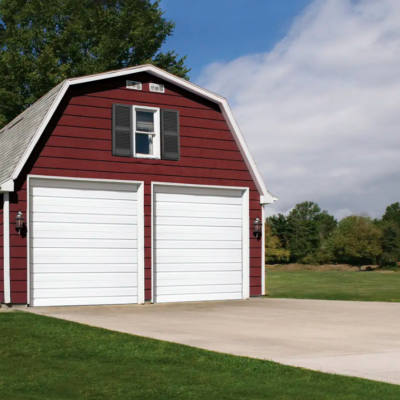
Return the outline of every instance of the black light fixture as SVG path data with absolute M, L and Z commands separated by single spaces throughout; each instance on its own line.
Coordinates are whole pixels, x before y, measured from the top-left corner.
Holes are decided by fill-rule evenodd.
M 262 225 L 263 225 L 261 220 L 257 217 L 253 223 L 253 233 L 254 237 L 258 240 L 261 238 L 262 232 Z
M 15 220 L 16 226 L 16 230 L 20 235 L 22 231 L 24 226 L 24 216 L 22 212 L 20 211 L 19 211 L 16 216 Z

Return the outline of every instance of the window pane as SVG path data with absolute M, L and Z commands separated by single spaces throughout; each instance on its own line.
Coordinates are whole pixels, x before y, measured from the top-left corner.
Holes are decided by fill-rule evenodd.
M 136 130 L 140 131 L 149 132 L 154 132 L 154 113 L 152 112 L 138 111 L 136 113 Z
M 141 154 L 149 155 L 153 155 L 153 135 L 148 135 L 144 134 L 136 133 L 136 153 Z

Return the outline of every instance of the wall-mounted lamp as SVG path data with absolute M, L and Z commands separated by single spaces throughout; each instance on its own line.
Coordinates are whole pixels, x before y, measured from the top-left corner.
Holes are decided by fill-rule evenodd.
M 258 240 L 261 238 L 262 232 L 262 225 L 263 225 L 261 220 L 257 217 L 253 223 L 253 233 L 254 237 Z
M 19 211 L 16 216 L 15 220 L 16 226 L 16 231 L 20 234 L 21 234 L 24 227 L 24 216 L 22 212 L 20 211 Z

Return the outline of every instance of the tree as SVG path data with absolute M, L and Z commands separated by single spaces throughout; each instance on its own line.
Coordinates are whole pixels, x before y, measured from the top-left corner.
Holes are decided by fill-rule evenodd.
M 265 259 L 267 263 L 275 263 L 288 262 L 290 257 L 290 251 L 282 247 L 281 241 L 278 236 L 273 236 L 272 226 L 267 222 L 265 225 L 265 249 L 266 255 Z
M 380 227 L 382 234 L 381 244 L 382 250 L 382 255 L 380 259 L 380 265 L 395 265 L 400 259 L 400 227 L 393 221 L 383 220 L 378 222 L 378 227 Z
M 277 237 L 279 238 L 280 244 L 282 248 L 287 249 L 289 248 L 289 236 L 287 219 L 283 214 L 280 214 L 269 217 L 267 220 L 267 224 L 271 226 L 272 234 Z
M 325 239 L 329 238 L 332 233 L 336 227 L 337 223 L 336 219 L 332 216 L 328 214 L 329 213 L 325 210 L 315 216 L 316 229 L 318 234 L 319 242 L 319 248 L 321 249 Z
M 316 220 L 321 212 L 321 210 L 317 203 L 307 201 L 296 205 L 295 207 L 290 213 L 287 219 L 289 236 L 289 246 L 291 254 L 291 259 L 298 262 L 308 255 L 318 249 L 319 239 Z
M 388 222 L 394 222 L 400 229 L 400 206 L 399 202 L 397 202 L 390 205 L 386 208 L 386 211 L 382 218 L 383 221 Z
M 382 253 L 381 240 L 383 236 L 382 232 L 370 218 L 352 215 L 341 220 L 338 224 L 337 228 L 332 234 L 330 238 L 327 242 L 327 246 L 333 258 L 340 262 L 361 266 L 363 264 L 375 263 Z
M 174 74 L 187 79 L 189 70 L 184 64 L 185 57 L 180 59 L 173 51 L 161 53 L 160 48 L 173 31 L 175 24 L 165 19 L 157 1 L 147 0 L 32 0 L 1 0 L 0 5 L 0 126 L 6 124 L 58 83 L 67 78 L 102 72 L 147 63 L 151 63 Z

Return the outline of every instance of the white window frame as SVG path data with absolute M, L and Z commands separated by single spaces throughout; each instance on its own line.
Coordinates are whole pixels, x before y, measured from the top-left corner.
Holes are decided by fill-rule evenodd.
M 132 131 L 133 137 L 133 155 L 135 158 L 156 159 L 161 159 L 161 140 L 160 117 L 160 108 L 149 107 L 145 106 L 137 106 L 133 105 L 132 108 L 132 123 L 133 127 Z M 136 111 L 140 111 L 153 112 L 154 116 L 154 134 L 145 132 L 142 133 L 144 134 L 154 135 L 153 142 L 153 154 L 149 155 L 138 153 L 136 153 Z

